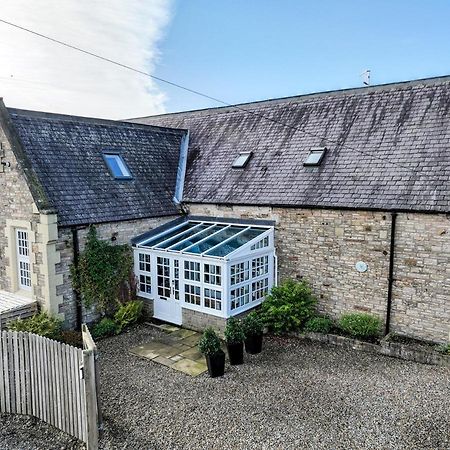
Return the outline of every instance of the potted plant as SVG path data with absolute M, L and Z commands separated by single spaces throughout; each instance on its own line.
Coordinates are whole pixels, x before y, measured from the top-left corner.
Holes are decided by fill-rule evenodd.
M 264 324 L 262 319 L 260 315 L 255 310 L 244 317 L 243 322 L 243 329 L 245 336 L 245 348 L 247 353 L 252 354 L 256 354 L 262 352 L 262 345 Z
M 232 317 L 227 322 L 224 333 L 228 351 L 230 363 L 232 365 L 238 365 L 243 363 L 243 357 L 244 343 L 245 335 L 243 330 L 241 321 L 237 319 Z
M 225 365 L 225 355 L 222 349 L 220 339 L 212 327 L 207 327 L 199 341 L 198 346 L 199 350 L 205 357 L 207 364 L 209 375 L 213 377 L 223 376 Z

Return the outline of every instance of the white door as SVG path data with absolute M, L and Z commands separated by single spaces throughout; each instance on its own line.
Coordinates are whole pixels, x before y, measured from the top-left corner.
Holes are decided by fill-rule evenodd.
M 171 257 L 163 257 L 157 256 L 157 289 L 154 304 L 154 317 L 158 319 L 179 325 L 182 323 L 182 314 L 180 300 L 180 263 L 178 259 Z

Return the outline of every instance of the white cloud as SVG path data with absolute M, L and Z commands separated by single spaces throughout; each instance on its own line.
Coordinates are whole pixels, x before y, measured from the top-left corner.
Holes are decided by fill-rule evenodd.
M 127 118 L 164 112 L 165 95 L 150 78 L 58 45 L 0 23 L 0 95 L 8 106 L 21 108 L 107 118 Z M 1 0 L 0 18 L 7 20 L 136 68 L 152 73 L 159 58 L 158 44 L 170 19 L 172 0 Z

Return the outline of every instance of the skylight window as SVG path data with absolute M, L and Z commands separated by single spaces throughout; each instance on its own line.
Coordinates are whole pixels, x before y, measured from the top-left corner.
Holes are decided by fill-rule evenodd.
M 252 152 L 241 152 L 234 161 L 232 165 L 233 168 L 244 168 L 247 164 L 252 156 Z
M 326 151 L 326 147 L 323 147 L 319 148 L 315 148 L 311 149 L 309 154 L 304 162 L 304 166 L 319 166 L 322 161 Z
M 126 164 L 120 154 L 114 153 L 106 153 L 106 151 L 103 155 L 104 159 L 111 174 L 115 179 L 131 179 L 132 177 L 130 172 Z

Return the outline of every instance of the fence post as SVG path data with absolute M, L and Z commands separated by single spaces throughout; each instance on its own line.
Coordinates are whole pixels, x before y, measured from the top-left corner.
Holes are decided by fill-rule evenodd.
M 86 403 L 86 416 L 87 438 L 87 450 L 98 450 L 98 435 L 97 412 L 97 399 L 95 381 L 95 362 L 94 351 L 90 349 L 86 350 L 83 350 L 83 370 L 85 387 Z

